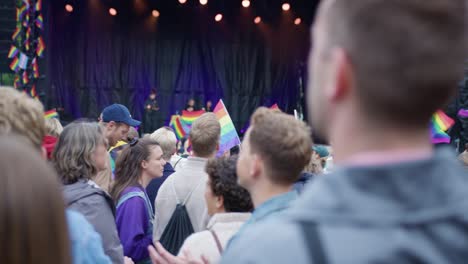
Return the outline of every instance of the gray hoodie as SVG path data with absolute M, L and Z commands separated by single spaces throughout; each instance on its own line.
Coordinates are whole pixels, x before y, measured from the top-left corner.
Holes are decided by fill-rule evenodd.
M 382 166 L 337 168 L 334 173 L 318 178 L 307 186 L 303 194 L 282 217 L 266 221 L 244 236 L 226 250 L 221 263 L 293 263 L 297 264 L 313 263 L 318 254 L 313 255 L 321 246 L 310 247 L 304 235 L 304 226 L 315 226 L 326 261 L 318 264 L 335 263 L 357 264 L 368 263 L 390 264 L 397 263 L 468 263 L 468 171 L 461 166 L 452 152 L 440 149 L 430 159 Z
M 91 181 L 81 180 L 73 184 L 63 186 L 63 190 L 66 202 L 69 209 L 79 212 L 85 216 L 87 220 L 91 223 L 102 238 L 105 253 L 109 256 L 114 264 L 120 264 L 124 262 L 123 250 L 117 231 L 115 220 L 115 210 L 113 202 L 110 196 Z

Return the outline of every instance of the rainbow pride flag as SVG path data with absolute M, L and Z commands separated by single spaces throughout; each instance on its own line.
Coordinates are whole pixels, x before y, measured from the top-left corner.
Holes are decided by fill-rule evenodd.
M 214 109 L 213 112 L 219 120 L 221 126 L 221 130 L 220 147 L 217 156 L 223 156 L 224 152 L 228 151 L 233 147 L 241 144 L 241 142 L 232 120 L 222 100 L 220 100 Z
M 182 116 L 180 117 L 180 121 L 185 125 L 191 127 L 191 126 L 195 120 L 205 113 L 205 111 L 204 110 L 189 112 L 184 110 L 183 112 L 182 110 Z
M 51 109 L 53 110 L 46 111 L 44 114 L 45 119 L 58 118 L 59 118 L 59 116 L 56 110 L 57 109 Z
M 42 57 L 45 49 L 45 44 L 42 37 L 39 37 L 39 40 L 37 46 L 37 55 L 40 57 Z
M 42 0 L 37 0 L 36 4 L 35 5 L 35 10 L 39 12 L 40 10 L 41 12 L 42 4 Z
M 16 13 L 16 21 L 21 21 L 22 18 L 26 12 L 26 5 L 23 5 L 21 8 L 17 8 Z
M 36 58 L 34 58 L 32 62 L 33 70 L 33 74 L 34 78 L 37 78 L 35 79 L 39 78 L 40 75 L 38 65 Z
M 175 115 L 171 117 L 171 121 L 169 126 L 173 128 L 177 138 L 180 140 L 186 136 L 186 133 L 180 121 L 180 116 Z
M 11 45 L 11 47 L 8 54 L 8 58 L 10 59 L 16 56 L 19 52 L 19 50 L 15 47 L 17 46 Z
M 29 81 L 28 75 L 26 70 L 25 72 L 24 70 L 22 78 L 23 82 L 23 84 L 27 84 Z
M 12 40 L 15 40 L 18 36 L 19 35 L 21 30 L 20 29 L 18 26 L 12 36 Z
M 449 144 L 451 140 L 449 135 L 446 132 L 454 125 L 455 121 L 446 115 L 443 111 L 439 110 L 433 115 L 431 122 L 431 131 L 432 143 L 435 144 L 439 144 L 444 143 Z
M 41 13 L 37 18 L 35 23 L 38 28 L 42 29 L 43 27 L 43 17 Z
M 31 89 L 30 94 L 33 98 L 38 99 L 38 95 L 37 94 L 35 85 L 33 85 Z M 56 118 L 58 118 L 58 113 L 57 116 Z
M 19 61 L 18 57 L 15 57 L 11 63 L 10 65 L 10 69 L 13 71 L 17 72 L 19 68 Z

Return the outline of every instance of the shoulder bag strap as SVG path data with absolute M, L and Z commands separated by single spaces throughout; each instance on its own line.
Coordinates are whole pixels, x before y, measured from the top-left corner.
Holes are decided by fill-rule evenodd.
M 223 249 L 219 239 L 217 235 L 214 230 L 209 230 L 213 237 L 217 246 L 218 250 L 220 254 L 221 256 L 223 252 Z
M 323 245 L 321 241 L 319 232 L 318 231 L 317 224 L 312 222 L 308 222 L 300 221 L 299 223 L 304 235 L 304 238 L 309 252 L 310 260 L 315 264 L 325 264 L 329 263 L 326 257 L 324 250 Z

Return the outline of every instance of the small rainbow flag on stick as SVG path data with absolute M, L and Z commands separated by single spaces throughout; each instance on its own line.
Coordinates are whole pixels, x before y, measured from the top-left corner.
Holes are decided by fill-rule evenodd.
M 221 130 L 220 147 L 217 156 L 222 156 L 225 151 L 229 151 L 233 147 L 241 144 L 241 142 L 232 120 L 222 100 L 220 100 L 214 109 L 213 114 L 214 112 L 219 121 L 221 126 Z
M 57 109 L 51 109 L 53 110 L 46 111 L 44 114 L 45 119 L 58 118 L 59 118 L 59 116 L 56 110 Z
M 186 136 L 186 133 L 180 121 L 180 117 L 176 115 L 175 115 L 171 117 L 171 119 L 170 126 L 173 128 L 177 138 L 180 140 Z
M 447 116 L 443 111 L 439 110 L 433 115 L 431 122 L 431 129 L 432 143 L 435 144 L 439 144 L 444 143 L 449 144 L 451 139 L 450 140 L 450 136 L 445 132 L 448 130 L 455 124 L 454 120 Z

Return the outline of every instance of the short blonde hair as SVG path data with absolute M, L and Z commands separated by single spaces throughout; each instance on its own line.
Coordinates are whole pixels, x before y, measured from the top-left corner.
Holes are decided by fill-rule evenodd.
M 289 184 L 294 183 L 310 160 L 312 152 L 312 144 L 310 128 L 304 122 L 296 120 L 293 116 L 263 107 L 257 109 L 251 118 L 251 124 L 249 138 L 252 153 L 258 153 L 265 160 L 268 174 L 273 182 L 280 184 Z
M 41 149 L 43 140 L 46 133 L 44 114 L 44 109 L 41 103 L 24 93 L 18 91 L 11 87 L 0 87 L 0 134 L 13 134 L 19 136 L 26 137 L 36 149 Z
M 219 121 L 214 113 L 205 113 L 193 122 L 192 128 L 190 132 L 190 138 L 193 152 L 197 155 L 201 157 L 207 157 L 215 153 L 220 139 L 221 127 Z
M 49 135 L 56 137 L 59 137 L 63 130 L 63 127 L 58 119 L 54 118 L 50 118 L 45 120 L 46 134 Z
M 169 161 L 170 160 L 172 155 L 176 152 L 177 139 L 175 134 L 171 128 L 169 127 L 162 127 L 151 134 L 149 137 L 150 138 L 155 141 L 159 144 L 163 152 L 163 159 L 167 161 Z

